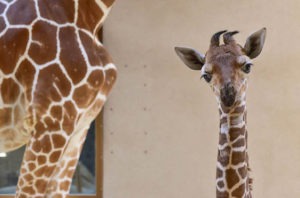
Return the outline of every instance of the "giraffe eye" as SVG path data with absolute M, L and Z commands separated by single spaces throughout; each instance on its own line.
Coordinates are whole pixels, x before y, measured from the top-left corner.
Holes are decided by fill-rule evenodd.
M 207 73 L 206 73 L 204 74 L 203 74 L 201 78 L 202 78 L 206 79 L 204 80 L 209 83 L 211 81 L 212 77 L 212 75 Z
M 242 69 L 242 71 L 248 74 L 249 73 L 250 73 L 252 65 L 254 64 L 251 63 L 247 63 L 243 65 L 241 69 Z

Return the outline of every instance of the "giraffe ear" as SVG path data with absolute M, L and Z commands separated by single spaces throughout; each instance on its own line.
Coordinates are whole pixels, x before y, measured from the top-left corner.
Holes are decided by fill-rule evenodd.
M 201 69 L 204 64 L 205 60 L 205 56 L 193 49 L 189 48 L 179 47 L 175 47 L 175 51 L 180 58 L 190 69 L 195 70 L 201 70 Z
M 249 36 L 245 44 L 244 49 L 246 53 L 246 55 L 252 59 L 257 57 L 261 52 L 265 41 L 266 33 L 266 28 L 263 28 Z

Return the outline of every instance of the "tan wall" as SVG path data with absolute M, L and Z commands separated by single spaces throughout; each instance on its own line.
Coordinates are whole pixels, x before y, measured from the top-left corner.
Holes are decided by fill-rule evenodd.
M 300 198 L 300 32 L 300 1 L 296 0 L 283 1 L 279 0 L 268 1 L 264 0 L 213 0 L 118 0 L 105 25 L 104 41 L 112 55 L 119 70 L 118 82 L 105 108 L 105 161 L 104 198 L 215 198 L 215 172 L 219 124 L 217 106 L 213 93 L 205 82 L 200 80 L 199 73 L 188 70 L 174 53 L 173 47 L 177 45 L 193 47 L 204 53 L 207 49 L 211 35 L 217 31 L 225 29 L 242 31 L 236 38 L 242 45 L 249 34 L 265 26 L 267 27 L 267 40 L 261 56 L 254 61 L 255 66 L 251 74 L 248 92 L 248 117 L 250 161 L 253 170 L 254 184 L 254 197 L 267 198 Z

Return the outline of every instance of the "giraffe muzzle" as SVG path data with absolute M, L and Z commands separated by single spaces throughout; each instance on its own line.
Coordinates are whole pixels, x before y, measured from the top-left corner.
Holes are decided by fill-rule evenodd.
M 235 102 L 236 98 L 236 91 L 234 87 L 231 83 L 228 83 L 224 85 L 220 91 L 221 102 L 227 107 L 231 107 Z

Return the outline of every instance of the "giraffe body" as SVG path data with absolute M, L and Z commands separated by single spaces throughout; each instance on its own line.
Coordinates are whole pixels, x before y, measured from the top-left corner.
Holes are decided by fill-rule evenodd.
M 236 43 L 232 36 L 239 32 L 235 31 L 234 32 L 220 31 L 212 36 L 210 47 L 205 56 L 193 49 L 189 48 L 176 47 L 175 50 L 177 54 L 188 67 L 194 70 L 200 70 L 203 78 L 208 82 L 216 96 L 219 107 L 220 121 L 220 127 L 217 162 L 216 185 L 216 198 L 252 198 L 251 192 L 252 188 L 252 180 L 250 176 L 250 170 L 248 156 L 248 148 L 247 139 L 248 137 L 246 125 L 246 94 L 248 75 L 250 72 L 252 65 L 251 59 L 256 58 L 260 53 L 264 44 L 266 29 L 264 28 L 252 34 L 248 39 L 244 47 Z M 223 34 L 224 44 L 220 45 L 219 37 Z
M 0 0 L 0 152 L 7 152 L 18 148 L 23 145 L 27 144 L 21 168 L 16 197 L 65 197 L 68 193 L 72 179 L 89 126 L 100 111 L 116 79 L 116 69 L 109 55 L 97 38 L 98 31 L 113 4 L 113 0 L 14 0 L 9 2 Z

